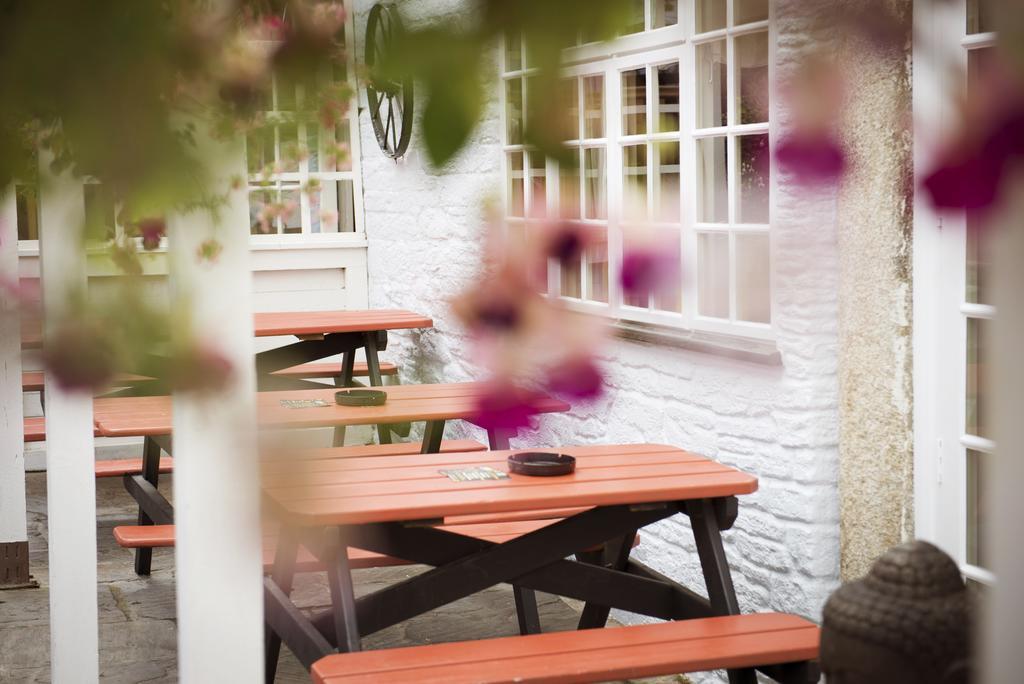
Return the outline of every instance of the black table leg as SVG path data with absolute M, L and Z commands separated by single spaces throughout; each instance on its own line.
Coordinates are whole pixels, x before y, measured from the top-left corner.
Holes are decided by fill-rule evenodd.
M 353 386 L 354 361 L 355 354 L 354 350 L 343 353 L 340 375 L 335 379 L 335 385 L 340 388 Z M 332 446 L 339 447 L 344 445 L 346 430 L 345 426 L 336 426 L 334 430 Z
M 324 560 L 327 566 L 327 577 L 332 603 L 335 641 L 340 652 L 355 652 L 361 650 L 361 641 L 356 614 L 356 605 L 348 556 L 348 547 L 342 540 L 339 530 L 333 529 L 328 532 L 333 538 L 328 541 L 325 551 Z
M 379 365 L 377 338 L 377 332 L 368 332 L 363 334 L 365 355 L 367 362 L 369 379 L 371 386 L 382 386 L 383 383 Z M 391 444 L 391 429 L 389 425 L 383 424 L 377 425 L 379 444 Z
M 293 584 L 295 564 L 297 559 L 299 544 L 295 536 L 284 530 L 278 540 L 274 563 L 270 579 L 274 582 L 285 596 L 290 595 Z M 281 638 L 268 623 L 265 627 L 265 679 L 268 684 L 272 684 L 275 678 L 281 645 Z
M 611 569 L 623 571 L 627 569 L 636 532 L 634 529 L 621 538 L 607 543 L 599 549 L 577 553 L 576 560 L 593 564 L 599 564 Z M 582 612 L 577 629 L 588 629 L 601 628 L 605 626 L 610 613 L 610 607 L 587 602 Z
M 433 421 L 427 421 L 425 428 L 421 450 L 421 454 L 439 453 L 442 441 L 445 424 L 445 420 L 435 420 Z
M 144 438 L 142 477 L 154 487 L 158 486 L 161 449 L 153 438 L 148 436 Z M 135 572 L 139 575 L 149 575 L 151 571 L 152 555 L 152 548 L 140 548 L 136 548 L 135 561 Z M 153 525 L 153 521 L 143 510 L 140 505 L 136 524 L 143 526 Z
M 716 615 L 739 615 L 740 611 L 722 541 L 721 530 L 731 526 L 732 520 L 722 519 L 725 515 L 721 506 L 716 507 L 714 500 L 708 499 L 686 501 L 686 509 L 689 516 L 711 606 Z M 757 680 L 755 670 L 750 668 L 727 671 L 730 684 L 756 684 Z

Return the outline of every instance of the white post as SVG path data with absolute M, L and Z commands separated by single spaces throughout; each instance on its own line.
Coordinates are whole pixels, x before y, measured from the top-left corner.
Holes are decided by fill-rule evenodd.
M 248 206 L 244 187 L 230 192 L 228 203 L 213 214 L 203 208 L 168 218 L 172 293 L 176 303 L 183 305 L 199 344 L 228 358 L 234 371 L 230 383 L 222 391 L 199 394 L 179 394 L 174 397 L 175 516 L 179 678 L 183 682 L 258 682 L 263 680 L 263 604 L 261 536 L 259 528 L 259 480 L 255 442 L 255 386 Z M 209 193 L 226 193 L 232 176 L 245 178 L 244 149 L 241 139 L 228 144 L 203 136 L 201 122 L 197 140 L 212 178 L 205 188 Z M 220 245 L 214 261 L 199 258 L 200 246 L 209 239 Z
M 88 392 L 66 392 L 47 375 L 45 384 L 46 400 L 46 418 L 51 674 L 54 682 L 98 682 L 97 552 L 92 397 Z M 82 184 L 66 172 L 56 177 L 49 170 L 51 154 L 40 151 L 40 262 L 46 336 L 51 334 L 55 323 L 66 308 L 70 290 L 86 285 L 86 258 L 81 228 L 86 220 Z
M 0 298 L 0 588 L 30 585 L 29 575 L 25 485 L 22 393 L 21 377 L 20 321 L 16 302 L 13 297 L 3 294 Z M 18 281 L 17 224 L 15 190 L 13 186 L 0 190 L 0 278 L 16 285 Z

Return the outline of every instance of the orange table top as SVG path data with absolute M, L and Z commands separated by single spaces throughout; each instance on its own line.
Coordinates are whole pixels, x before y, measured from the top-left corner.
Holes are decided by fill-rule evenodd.
M 256 337 L 299 335 L 312 335 L 347 332 L 369 332 L 381 330 L 420 328 L 432 327 L 432 319 L 410 311 L 397 309 L 380 309 L 374 310 L 323 311 L 313 312 L 280 312 L 260 313 L 254 314 L 254 333 Z M 39 348 L 42 343 L 41 325 L 38 319 L 24 319 L 21 328 L 21 342 L 23 348 Z
M 327 525 L 424 520 L 479 513 L 499 513 L 569 506 L 578 507 L 659 502 L 748 494 L 757 490 L 757 478 L 736 469 L 674 447 L 650 444 L 560 447 L 556 450 L 577 457 L 576 472 L 556 477 L 533 477 L 511 474 L 508 479 L 455 481 L 438 472 L 443 469 L 489 466 L 507 473 L 506 457 L 513 451 L 430 454 L 376 458 L 333 459 L 328 470 L 320 468 L 298 469 L 290 474 L 265 475 L 265 491 L 288 520 L 299 525 Z
M 335 388 L 262 392 L 257 395 L 258 416 L 261 426 L 280 428 L 301 428 L 381 424 L 433 420 L 470 419 L 476 412 L 477 401 L 487 386 L 482 383 L 453 383 L 449 384 L 400 385 L 375 388 L 387 392 L 389 400 L 382 406 L 360 407 L 340 406 L 334 403 Z M 170 434 L 172 430 L 172 399 L 168 396 L 99 398 L 94 401 L 94 415 L 97 428 L 102 436 L 149 436 Z M 565 412 L 571 407 L 565 401 L 539 395 L 533 403 L 537 413 Z M 328 406 L 308 408 L 289 408 L 281 405 L 281 400 L 305 400 L 318 399 L 328 402 Z
M 286 312 L 258 313 L 254 315 L 255 329 L 255 336 L 309 335 L 350 332 L 369 332 L 381 330 L 418 328 L 432 327 L 432 319 L 410 311 L 400 310 L 381 309 L 376 310 L 325 311 L 315 312 Z

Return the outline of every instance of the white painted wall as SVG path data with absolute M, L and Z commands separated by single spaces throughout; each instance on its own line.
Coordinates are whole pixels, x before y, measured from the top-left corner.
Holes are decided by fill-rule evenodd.
M 739 520 L 726 539 L 742 610 L 788 610 L 820 620 L 820 607 L 838 581 L 839 553 L 837 351 L 838 260 L 833 196 L 811 198 L 780 182 L 773 211 L 773 266 L 775 326 L 782 365 L 764 366 L 660 345 L 618 341 L 607 349 L 608 394 L 593 406 L 575 408 L 571 414 L 543 417 L 539 431 L 522 437 L 518 444 L 551 445 L 561 443 L 662 442 L 687 448 L 751 472 L 760 478 L 760 492 L 742 499 Z M 472 280 L 480 263 L 481 203 L 500 194 L 501 135 L 496 86 L 485 119 L 461 157 L 440 171 L 430 170 L 415 135 L 407 157 L 396 163 L 379 152 L 366 111 L 360 117 L 371 307 L 405 307 L 434 317 L 435 329 L 393 335 L 387 356 L 400 364 L 404 383 L 480 379 L 465 348 L 467 339 L 448 309 L 447 300 Z M 703 583 L 687 522 L 680 518 L 648 529 L 635 555 L 644 562 L 698 587 Z M 401 5 L 407 23 L 439 16 L 462 20 L 462 0 L 424 0 Z M 780 21 L 776 60 L 780 69 L 792 62 L 801 42 L 788 22 Z M 361 42 L 370 0 L 358 0 L 357 35 Z M 446 436 L 478 433 L 471 428 L 452 424 Z M 776 112 L 775 130 L 785 130 L 785 112 Z

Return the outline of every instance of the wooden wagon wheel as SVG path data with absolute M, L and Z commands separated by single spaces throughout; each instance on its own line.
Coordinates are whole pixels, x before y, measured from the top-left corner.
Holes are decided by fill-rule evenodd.
M 402 36 L 403 26 L 396 7 L 391 3 L 376 3 L 370 11 L 367 23 L 364 60 L 370 74 L 367 90 L 368 102 L 372 124 L 379 146 L 387 156 L 396 159 L 404 155 L 411 137 L 414 101 L 413 80 L 409 78 L 398 81 L 384 77 L 374 71 L 374 66 L 382 63 L 395 43 Z

